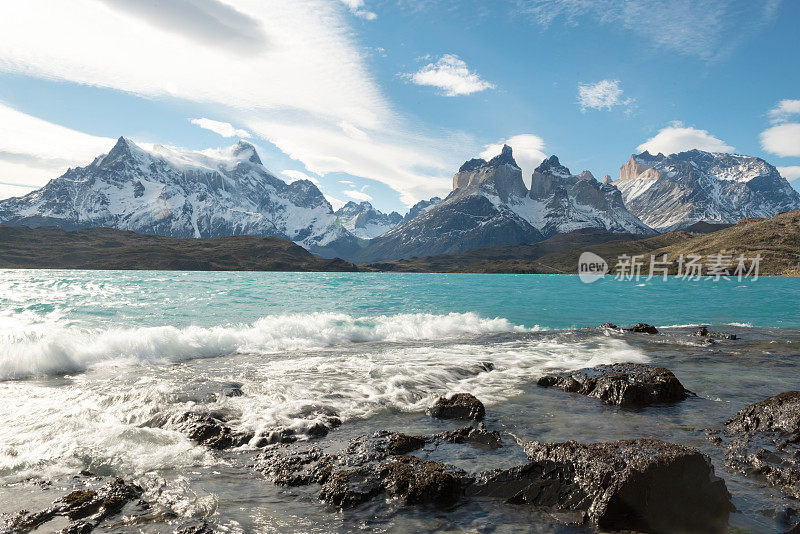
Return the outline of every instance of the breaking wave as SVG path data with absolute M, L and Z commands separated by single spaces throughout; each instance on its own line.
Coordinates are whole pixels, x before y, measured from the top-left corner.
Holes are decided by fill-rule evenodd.
M 177 362 L 199 358 L 209 358 L 242 353 L 272 353 L 326 348 L 340 345 L 370 342 L 402 342 L 472 336 L 490 333 L 523 332 L 529 330 L 502 318 L 483 318 L 474 313 L 426 314 L 404 314 L 355 318 L 345 314 L 327 313 L 264 316 L 251 324 L 217 326 L 208 328 L 193 326 L 182 328 L 167 326 L 125 329 L 119 328 L 95 331 L 74 327 L 55 327 L 47 331 L 13 330 L 0 334 L 0 380 L 19 379 L 33 376 L 79 373 L 93 365 L 105 362 Z

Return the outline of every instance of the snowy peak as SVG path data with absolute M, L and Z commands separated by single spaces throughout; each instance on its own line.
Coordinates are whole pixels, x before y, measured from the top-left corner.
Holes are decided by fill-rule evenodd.
M 745 217 L 770 217 L 779 212 L 800 208 L 800 196 L 779 173 L 776 168 L 760 158 L 736 154 L 706 152 L 695 149 L 666 156 L 662 154 L 652 155 L 647 152 L 632 156 L 620 169 L 620 178 L 615 184 L 621 191 L 627 207 L 654 228 L 665 231 L 686 227 L 700 221 L 715 223 L 733 223 Z
M 534 170 L 534 174 L 538 173 L 539 174 L 548 176 L 565 177 L 570 177 L 571 173 L 569 169 L 561 164 L 557 156 L 553 155 L 550 158 L 546 159 Z
M 246 141 L 240 140 L 231 148 L 231 153 L 233 157 L 241 160 L 245 160 L 256 165 L 262 165 L 262 161 L 260 159 L 254 146 Z
M 67 229 L 103 227 L 176 237 L 214 237 L 232 235 L 273 236 L 291 240 L 322 256 L 342 255 L 358 245 L 356 238 L 339 225 L 329 203 L 315 185 L 308 180 L 287 184 L 264 168 L 253 145 L 242 141 L 224 149 L 189 151 L 158 145 L 139 145 L 121 136 L 108 154 L 98 157 L 87 167 L 71 169 L 42 188 L 23 197 L 0 201 L 0 224 L 36 226 L 52 225 Z
M 335 212 L 339 222 L 342 226 L 354 235 L 362 239 L 372 239 L 385 233 L 395 227 L 403 221 L 403 217 L 398 212 L 393 212 L 385 214 L 374 208 L 369 202 L 365 201 L 358 203 L 349 200 L 345 205 Z

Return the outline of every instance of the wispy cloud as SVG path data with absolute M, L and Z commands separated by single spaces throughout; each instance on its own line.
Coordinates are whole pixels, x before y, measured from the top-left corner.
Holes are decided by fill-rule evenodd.
M 367 20 L 373 20 L 377 19 L 377 14 L 366 9 L 364 0 L 339 0 L 344 4 L 345 4 L 352 13 L 357 16 Z
M 403 75 L 417 85 L 435 87 L 442 90 L 443 95 L 452 97 L 471 94 L 494 88 L 493 84 L 481 78 L 479 74 L 470 70 L 466 63 L 457 56 L 452 54 L 445 54 L 436 61 L 426 65 L 416 72 Z
M 780 0 L 744 3 L 733 0 L 684 0 L 669 2 L 658 0 L 516 0 L 518 11 L 537 23 L 546 27 L 559 20 L 568 25 L 579 25 L 587 18 L 624 29 L 652 42 L 654 46 L 706 59 L 712 59 L 726 55 L 743 41 L 775 18 Z M 750 22 L 745 29 L 739 22 L 744 11 Z
M 242 129 L 238 129 L 231 124 L 227 122 L 218 121 L 205 118 L 199 118 L 195 119 L 188 119 L 191 123 L 205 129 L 212 131 L 225 138 L 237 137 L 246 138 L 251 137 L 250 133 Z
M 768 112 L 771 122 L 776 123 L 781 123 L 788 120 L 795 115 L 800 115 L 800 99 L 797 100 L 785 99 L 779 102 L 775 107 Z
M 350 190 L 346 190 L 342 193 L 347 196 L 356 200 L 363 201 L 369 201 L 373 200 L 373 197 L 366 193 L 362 190 L 357 190 L 354 189 Z
M 427 127 L 398 113 L 386 98 L 368 68 L 363 51 L 355 40 L 343 3 L 329 0 L 212 0 L 165 0 L 168 9 L 162 14 L 149 8 L 156 0 L 113 0 L 93 1 L 30 0 L 5 4 L 0 22 L 0 71 L 117 90 L 146 98 L 175 99 L 206 107 L 213 116 L 272 144 L 317 175 L 338 172 L 379 180 L 399 192 L 404 203 L 442 193 L 453 165 L 459 163 L 453 147 L 465 145 L 462 134 Z M 167 14 L 184 5 L 192 20 L 169 25 Z M 236 46 L 223 43 L 226 35 L 241 28 L 248 37 Z M 347 9 L 365 9 L 362 1 L 348 0 Z M 204 40 L 197 37 L 206 29 L 217 36 Z
M 315 177 L 298 170 L 287 169 L 282 171 L 281 174 L 288 178 L 290 183 L 295 181 L 302 180 L 306 180 L 310 181 L 319 187 L 320 183 L 319 179 Z
M 676 121 L 662 129 L 654 136 L 637 147 L 638 152 L 648 151 L 653 154 L 663 153 L 667 155 L 684 151 L 695 149 L 713 152 L 731 152 L 733 148 L 707 131 L 685 126 L 680 121 Z
M 623 98 L 623 91 L 620 87 L 620 80 L 615 80 L 606 79 L 593 83 L 578 84 L 578 102 L 583 112 L 590 110 L 612 110 L 612 108 L 620 106 L 626 108 L 626 111 L 630 111 L 635 100 L 631 98 Z
M 27 115 L 0 102 L 0 176 L 6 182 L 20 188 L 41 186 L 49 180 L 65 172 L 67 168 L 90 163 L 95 157 L 110 150 L 115 143 L 114 139 L 89 135 Z M 8 196 L 20 192 L 4 186 L 2 195 Z

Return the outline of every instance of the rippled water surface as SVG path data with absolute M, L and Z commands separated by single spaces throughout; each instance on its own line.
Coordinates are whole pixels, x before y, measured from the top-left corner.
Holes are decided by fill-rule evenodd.
M 221 453 L 197 446 L 176 430 L 173 421 L 190 410 L 223 414 L 235 429 L 263 435 L 277 428 L 291 428 L 301 435 L 324 414 L 335 412 L 345 423 L 319 442 L 333 445 L 382 428 L 432 434 L 455 426 L 426 417 L 423 410 L 440 394 L 469 390 L 487 405 L 487 426 L 505 431 L 504 439 L 593 441 L 649 436 L 696 446 L 712 458 L 718 474 L 725 478 L 739 512 L 730 518 L 733 526 L 755 532 L 775 530 L 775 514 L 791 504 L 778 493 L 726 469 L 722 453 L 706 439 L 704 429 L 721 427 L 726 419 L 745 405 L 798 386 L 800 374 L 800 278 L 763 278 L 753 281 L 602 281 L 587 286 L 572 276 L 394 274 L 0 271 L 0 513 L 45 506 L 68 490 L 70 477 L 83 470 L 135 479 L 174 519 L 153 522 L 147 530 L 169 532 L 180 518 L 206 519 L 221 532 L 389 530 L 572 531 L 527 508 L 477 500 L 448 510 L 375 503 L 342 513 L 327 509 L 316 501 L 316 488 L 277 488 L 250 467 L 253 451 L 249 448 Z M 660 406 L 634 412 L 604 406 L 593 400 L 535 386 L 542 373 L 613 362 L 657 363 L 669 368 L 697 396 L 675 406 Z M 476 471 L 522 463 L 519 449 L 509 446 L 492 453 L 467 446 L 427 450 L 420 454 Z M 741 339 L 708 345 L 688 335 L 698 323 L 737 333 Z M 608 321 L 623 325 L 644 322 L 660 326 L 662 336 L 646 336 L 589 328 Z M 218 395 L 232 384 L 241 384 L 242 397 Z M 46 480 L 54 484 L 45 490 L 34 482 Z

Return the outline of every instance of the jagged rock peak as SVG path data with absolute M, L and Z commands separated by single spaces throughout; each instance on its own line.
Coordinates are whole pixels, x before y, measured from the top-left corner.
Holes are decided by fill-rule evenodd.
M 569 169 L 561 164 L 557 156 L 553 155 L 549 158 L 544 160 L 534 171 L 544 175 L 567 176 L 571 176 L 571 173 Z
M 485 159 L 479 158 L 473 158 L 464 163 L 459 169 L 458 172 L 462 172 L 474 170 L 483 167 L 487 163 Z
M 612 182 L 611 176 L 607 174 L 603 177 L 602 182 L 602 184 L 605 185 L 611 184 Z
M 596 181 L 596 179 L 592 173 L 588 170 L 583 170 L 578 176 L 579 179 L 584 180 L 591 180 Z
M 250 143 L 240 139 L 232 148 L 232 154 L 239 159 L 245 159 L 250 162 L 258 165 L 262 165 L 262 161 L 260 159 L 254 146 Z
M 504 145 L 500 154 L 496 156 L 489 161 L 487 165 L 492 166 L 499 166 L 504 164 L 508 164 L 518 168 L 516 161 L 514 160 L 511 147 L 507 145 Z

